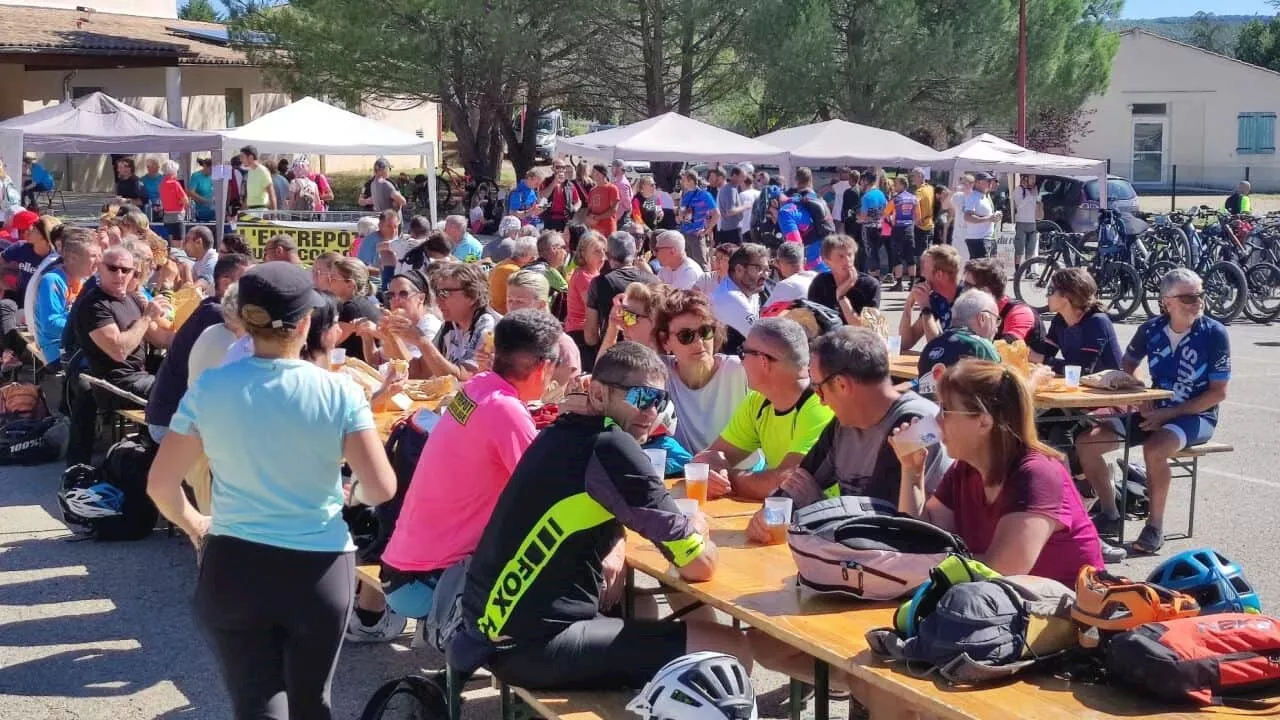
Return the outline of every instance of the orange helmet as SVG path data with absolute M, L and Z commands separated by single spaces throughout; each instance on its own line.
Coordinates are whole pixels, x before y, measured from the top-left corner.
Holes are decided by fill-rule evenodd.
M 1073 619 L 1082 626 L 1079 631 L 1081 645 L 1085 647 L 1097 647 L 1103 639 L 1101 633 L 1117 633 L 1131 630 L 1143 624 L 1199 615 L 1200 609 L 1195 599 L 1188 595 L 1172 591 L 1155 584 L 1132 581 L 1085 565 L 1078 575 L 1076 586 L 1076 600 L 1071 612 Z

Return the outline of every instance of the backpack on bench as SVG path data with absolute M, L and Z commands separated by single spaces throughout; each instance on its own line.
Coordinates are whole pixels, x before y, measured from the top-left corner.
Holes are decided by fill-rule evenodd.
M 788 543 L 798 569 L 797 583 L 821 592 L 838 592 L 869 600 L 893 600 L 910 593 L 928 578 L 931 570 L 951 554 L 969 555 L 960 537 L 925 522 L 900 515 L 892 504 L 876 498 L 844 496 L 820 501 L 797 511 L 788 532 Z

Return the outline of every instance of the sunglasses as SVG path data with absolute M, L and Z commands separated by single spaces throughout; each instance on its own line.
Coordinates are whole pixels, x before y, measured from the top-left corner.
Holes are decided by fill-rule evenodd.
M 695 329 L 691 328 L 685 328 L 674 333 L 674 336 L 681 345 L 691 345 L 697 340 L 710 340 L 714 337 L 716 328 L 712 325 L 704 325 Z
M 437 297 L 441 299 L 446 299 L 454 293 L 458 293 L 463 291 L 462 288 L 437 288 L 436 293 Z
M 102 267 L 111 272 L 126 275 L 134 272 L 134 267 L 127 267 L 119 266 L 107 263 L 103 263 Z
M 642 412 L 651 409 L 658 409 L 667 402 L 668 394 L 665 390 L 648 386 L 613 386 L 625 392 L 625 402 Z
M 626 308 L 621 309 L 621 318 L 624 325 L 628 327 L 634 327 L 638 322 L 640 318 L 647 318 L 648 315 L 636 312 Z
M 1205 293 L 1203 292 L 1196 293 L 1167 296 L 1170 299 L 1176 300 L 1183 304 L 1188 306 L 1203 303 L 1205 298 Z
M 777 358 L 767 353 L 755 349 L 743 347 L 741 351 L 743 356 L 753 356 L 772 361 L 776 361 Z M 826 380 L 823 381 L 825 384 Z
M 829 383 L 841 375 L 837 373 L 828 376 L 820 381 L 812 384 L 813 389 L 820 400 L 825 400 L 824 391 L 824 387 Z
M 388 291 L 387 294 L 388 299 L 395 299 L 406 300 L 419 294 L 417 291 L 405 290 L 399 291 Z

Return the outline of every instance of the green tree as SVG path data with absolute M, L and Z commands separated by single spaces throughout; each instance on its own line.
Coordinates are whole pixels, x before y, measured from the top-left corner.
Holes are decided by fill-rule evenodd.
M 1280 36 L 1280 15 L 1267 21 L 1252 20 L 1241 29 L 1237 40 L 1234 54 L 1237 59 L 1276 71 L 1280 71 Z
M 1187 42 L 1207 51 L 1223 54 L 1231 54 L 1232 48 L 1228 47 L 1226 34 L 1228 29 L 1225 23 L 1216 20 L 1214 14 L 1203 11 L 1197 11 L 1194 16 L 1188 29 Z
M 219 23 L 224 22 L 225 18 L 213 4 L 210 0 L 189 0 L 178 10 L 178 18 L 185 20 Z

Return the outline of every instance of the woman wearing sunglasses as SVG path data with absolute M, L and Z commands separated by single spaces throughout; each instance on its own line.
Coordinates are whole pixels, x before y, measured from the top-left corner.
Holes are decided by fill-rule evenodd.
M 1079 365 L 1085 374 L 1121 367 L 1121 348 L 1112 322 L 1098 297 L 1098 288 L 1091 274 L 1084 268 L 1066 268 L 1055 272 L 1050 281 L 1047 301 L 1049 310 L 1055 314 L 1042 341 L 1031 343 L 1031 362 L 1047 364 L 1060 373 L 1066 365 Z
M 654 333 L 653 317 L 659 294 L 662 290 L 660 285 L 651 285 L 641 282 L 631 282 L 626 288 L 624 292 L 614 297 L 613 307 L 597 353 L 602 354 L 619 341 L 624 340 L 640 343 L 661 354 L 662 352 Z
M 747 392 L 747 380 L 742 358 L 717 353 L 725 338 L 724 327 L 713 317 L 707 295 L 696 291 L 676 290 L 669 293 L 658 306 L 654 315 L 655 338 L 666 355 L 661 356 L 668 368 L 667 389 L 674 403 L 678 423 L 674 436 L 681 445 L 695 452 L 705 449 L 713 443 L 728 423 L 736 407 Z
M 1182 267 L 1166 274 L 1160 282 L 1161 303 L 1165 312 L 1140 326 L 1124 353 L 1121 370 L 1133 374 L 1145 357 L 1154 388 L 1171 391 L 1174 397 L 1139 407 L 1139 415 L 1129 423 L 1129 436 L 1125 438 L 1125 425 L 1118 419 L 1111 419 L 1079 437 L 1076 444 L 1080 463 L 1099 500 L 1100 511 L 1096 521 L 1104 534 L 1118 530 L 1122 519 L 1117 511 L 1109 467 L 1103 454 L 1120 448 L 1124 440 L 1142 446 L 1148 477 L 1150 512 L 1146 524 L 1132 547 L 1143 553 L 1158 553 L 1163 543 L 1162 523 L 1171 479 L 1169 459 L 1184 448 L 1205 443 L 1212 438 L 1218 419 L 1218 406 L 1226 399 L 1231 367 L 1228 333 L 1221 323 L 1204 315 L 1204 290 L 1200 276 Z
M 428 341 L 433 340 L 443 324 L 434 305 L 427 276 L 419 271 L 410 269 L 393 277 L 387 287 L 386 297 L 391 312 L 384 313 L 378 323 L 363 320 L 357 324 L 356 331 L 361 337 L 365 358 L 374 358 L 369 362 L 376 366 L 391 358 L 409 360 L 409 377 L 415 379 L 429 378 L 431 374 L 416 343 L 417 338 L 424 338 Z M 403 344 L 406 357 L 394 346 Z M 381 350 L 374 347 L 376 339 L 382 342 Z M 398 336 L 401 342 L 394 342 Z
M 1033 399 L 1029 388 L 1016 373 L 999 364 L 983 360 L 967 359 L 943 371 L 938 382 L 939 422 L 946 451 L 955 460 L 931 497 L 926 497 L 924 470 L 926 448 L 899 458 L 902 468 L 899 510 L 959 535 L 971 551 L 993 569 L 1005 575 L 1028 574 L 1054 579 L 1072 588 L 1082 565 L 1102 568 L 1101 542 L 1059 453 L 1040 442 L 1035 428 Z

